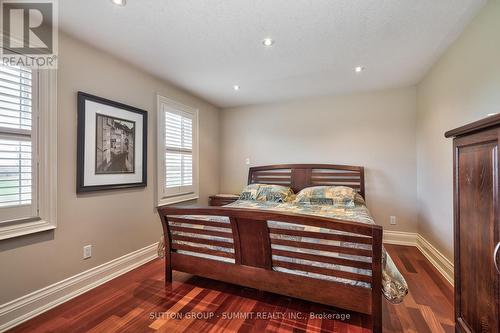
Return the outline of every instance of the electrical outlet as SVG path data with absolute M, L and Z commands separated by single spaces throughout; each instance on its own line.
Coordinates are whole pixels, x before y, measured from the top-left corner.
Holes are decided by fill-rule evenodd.
M 248 156 L 245 160 L 245 164 L 248 165 L 250 165 L 250 159 Z
M 92 245 L 87 245 L 83 247 L 83 259 L 86 259 L 91 258 L 92 254 Z
M 396 216 L 390 216 L 390 225 L 396 225 Z

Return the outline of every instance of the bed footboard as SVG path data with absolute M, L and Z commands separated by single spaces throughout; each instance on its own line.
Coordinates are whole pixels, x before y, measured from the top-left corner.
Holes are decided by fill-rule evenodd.
M 314 216 L 235 208 L 214 207 L 200 208 L 163 206 L 158 208 L 164 232 L 165 242 L 165 265 L 166 283 L 172 282 L 172 269 L 218 280 L 303 299 L 371 315 L 374 332 L 382 332 L 382 227 L 375 225 L 370 225 Z M 307 227 L 318 227 L 332 232 L 307 231 L 319 229 Z M 328 268 L 306 263 L 327 263 Z M 291 274 L 290 270 L 302 272 L 306 275 Z M 335 278 L 337 280 L 317 278 L 322 276 Z M 202 218 L 207 216 L 216 217 L 212 219 Z M 284 229 L 283 224 L 293 227 Z M 345 269 L 337 269 L 340 265 Z

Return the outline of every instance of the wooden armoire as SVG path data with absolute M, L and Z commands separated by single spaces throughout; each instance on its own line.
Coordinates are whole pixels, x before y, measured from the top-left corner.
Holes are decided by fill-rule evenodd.
M 454 238 L 455 310 L 456 332 L 500 332 L 500 217 L 499 173 L 500 113 L 446 132 L 445 137 L 453 137 L 454 171 Z

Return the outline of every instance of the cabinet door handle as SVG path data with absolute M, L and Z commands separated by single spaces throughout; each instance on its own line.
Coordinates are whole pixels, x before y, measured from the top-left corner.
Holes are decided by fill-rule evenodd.
M 498 273 L 500 273 L 500 269 L 498 261 L 498 253 L 500 249 L 500 241 L 496 246 L 493 254 L 493 258 L 495 267 Z

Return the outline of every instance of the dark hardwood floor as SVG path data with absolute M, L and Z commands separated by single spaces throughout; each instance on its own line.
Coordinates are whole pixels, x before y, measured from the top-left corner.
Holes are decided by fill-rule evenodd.
M 174 272 L 174 282 L 170 288 L 164 289 L 163 260 L 156 260 L 111 281 L 14 328 L 11 332 L 199 332 L 350 332 L 370 332 L 367 317 L 317 304 L 289 298 Z M 401 305 L 391 305 L 384 300 L 383 315 L 384 332 L 454 332 L 452 288 L 415 247 L 385 245 L 409 285 L 410 292 Z

